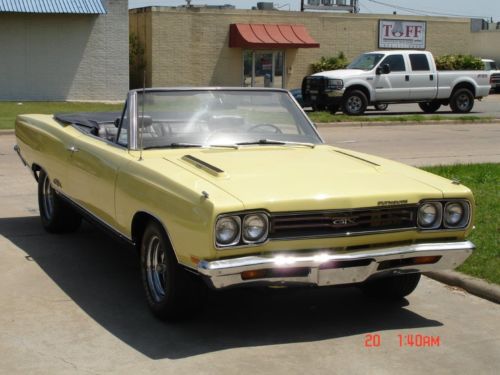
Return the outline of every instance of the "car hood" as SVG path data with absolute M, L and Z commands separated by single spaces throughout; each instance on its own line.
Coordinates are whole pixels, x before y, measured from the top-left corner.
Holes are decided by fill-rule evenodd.
M 230 149 L 184 150 L 184 155 L 164 156 L 165 161 L 172 162 L 206 180 L 241 201 L 245 209 L 263 208 L 271 211 L 312 210 L 343 208 L 368 207 L 396 204 L 415 203 L 425 198 L 443 198 L 442 190 L 418 176 L 419 170 L 396 163 L 400 171 L 384 167 L 379 161 L 375 162 L 345 150 L 323 145 L 314 148 L 302 147 L 276 147 L 272 146 L 244 147 L 237 150 Z
M 325 71 L 318 73 L 317 73 L 312 76 L 321 76 L 334 79 L 341 79 L 353 77 L 358 76 L 365 74 L 366 74 L 366 71 L 358 69 L 338 69 L 340 70 Z

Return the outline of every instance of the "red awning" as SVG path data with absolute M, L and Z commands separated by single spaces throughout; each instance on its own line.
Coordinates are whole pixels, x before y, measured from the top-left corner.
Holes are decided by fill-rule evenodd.
M 304 25 L 280 24 L 230 24 L 230 38 L 229 47 L 262 49 L 283 48 L 319 48 L 320 44 L 315 41 L 309 34 Z

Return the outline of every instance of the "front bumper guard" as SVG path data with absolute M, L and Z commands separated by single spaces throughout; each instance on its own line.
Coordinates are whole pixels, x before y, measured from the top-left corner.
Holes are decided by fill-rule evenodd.
M 470 256 L 475 248 L 474 244 L 468 240 L 460 242 L 432 243 L 415 244 L 411 245 L 363 250 L 335 252 L 330 249 L 278 254 L 269 254 L 209 261 L 202 260 L 198 264 L 197 269 L 210 287 L 217 289 L 239 286 L 272 285 L 309 285 L 324 286 L 360 283 L 372 278 L 409 273 L 424 272 L 456 268 Z M 258 271 L 263 277 L 248 279 L 241 275 L 248 271 Z M 421 264 L 412 261 L 424 257 L 431 257 L 432 263 Z

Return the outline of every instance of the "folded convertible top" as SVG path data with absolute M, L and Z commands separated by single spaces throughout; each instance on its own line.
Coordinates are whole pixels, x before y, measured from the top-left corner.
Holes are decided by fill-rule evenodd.
M 66 124 L 73 124 L 80 125 L 85 127 L 94 128 L 98 128 L 102 124 L 109 123 L 113 123 L 115 119 L 121 117 L 121 112 L 81 112 L 79 113 L 63 113 L 55 114 L 54 117 L 57 120 Z

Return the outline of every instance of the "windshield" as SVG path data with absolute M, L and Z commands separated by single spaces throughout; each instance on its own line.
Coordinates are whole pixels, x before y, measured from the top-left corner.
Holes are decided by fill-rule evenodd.
M 384 56 L 383 54 L 373 53 L 369 53 L 367 54 L 363 54 L 357 57 L 347 68 L 350 69 L 354 69 L 367 70 L 365 71 L 371 70 L 375 67 L 382 58 Z
M 240 144 L 287 144 L 291 143 L 318 144 L 323 143 L 306 117 L 286 92 L 263 90 L 178 90 L 176 91 L 152 91 L 138 92 L 137 124 L 141 131 L 138 137 L 139 143 L 144 149 L 159 148 L 225 146 L 234 146 Z

